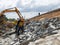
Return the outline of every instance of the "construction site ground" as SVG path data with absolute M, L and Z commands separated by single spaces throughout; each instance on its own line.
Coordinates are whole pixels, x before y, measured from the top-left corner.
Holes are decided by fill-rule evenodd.
M 60 43 L 60 17 L 54 17 L 56 18 L 47 19 L 36 21 L 31 21 L 27 26 L 25 23 L 25 28 L 24 33 L 19 35 L 19 37 L 16 36 L 15 32 L 15 28 L 10 29 L 9 31 L 0 36 L 0 45 L 60 45 L 59 41 Z

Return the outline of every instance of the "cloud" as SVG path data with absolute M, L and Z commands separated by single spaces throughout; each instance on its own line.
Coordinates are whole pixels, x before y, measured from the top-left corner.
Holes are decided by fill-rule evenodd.
M 59 3 L 60 5 L 60 0 L 51 0 L 53 1 L 49 0 L 44 0 L 46 1 L 42 0 L 19 0 L 18 4 L 17 2 L 17 8 L 18 6 L 21 10 L 23 12 L 36 11 L 47 11 L 60 7 L 60 6 Z
M 38 12 L 45 12 L 50 11 L 55 9 L 60 8 L 60 0 L 0 0 L 0 11 L 5 9 L 8 8 L 16 7 L 19 8 L 23 15 L 24 16 L 27 18 L 29 18 L 35 16 L 33 15 L 37 15 Z M 9 16 L 7 17 L 11 17 L 11 15 Z M 28 13 L 31 12 L 33 13 Z M 12 18 L 13 17 L 15 16 L 12 16 Z M 36 11 L 37 13 L 35 13 Z M 28 14 L 28 17 L 27 16 Z M 17 17 L 17 16 L 16 15 L 16 17 Z
M 39 0 L 35 0 L 34 3 L 36 6 L 40 6 L 38 5 L 43 6 L 52 4 L 56 4 L 60 3 L 60 1 L 58 0 L 51 0 L 53 1 L 49 0 L 44 0 L 46 1 L 42 0 L 37 1 Z
M 28 6 L 43 6 L 52 4 L 56 4 L 60 3 L 60 0 L 51 0 L 53 1 L 49 0 L 44 0 L 46 1 L 42 0 L 19 0 L 19 1 L 21 5 L 26 7 L 26 6 L 30 5 Z
M 35 6 L 32 8 L 26 8 L 23 10 L 21 11 L 24 12 L 31 12 L 29 11 L 34 12 L 45 12 L 50 11 L 55 9 L 60 8 L 60 4 L 55 5 L 51 5 L 51 4 L 47 6 L 43 6 L 35 7 Z
M 19 11 L 26 12 L 30 12 L 28 11 L 32 12 L 31 11 L 35 12 L 38 11 L 36 12 L 43 11 L 48 11 L 56 8 L 60 8 L 60 0 L 0 0 L 0 10 L 7 9 L 5 8 L 17 7 L 21 10 Z
M 33 0 L 19 0 L 21 1 L 21 5 L 24 6 L 31 4 L 31 1 Z
M 15 7 L 18 1 L 19 0 L 0 0 L 0 10 L 8 8 Z

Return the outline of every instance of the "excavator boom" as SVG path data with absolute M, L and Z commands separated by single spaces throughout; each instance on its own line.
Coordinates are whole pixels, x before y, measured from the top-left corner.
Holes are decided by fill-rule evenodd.
M 7 31 L 12 28 L 17 24 L 18 21 L 17 20 L 14 20 L 14 21 L 8 21 L 8 20 L 7 21 L 5 15 L 4 14 L 9 12 L 16 12 L 18 15 L 22 23 L 23 23 L 24 26 L 24 22 L 25 22 L 23 17 L 20 12 L 16 7 L 14 7 L 14 10 L 11 8 L 11 9 L 6 9 L 2 11 L 2 12 L 0 13 L 0 31 L 3 32 L 7 30 Z M 4 28 L 3 27 L 4 26 Z M 4 30 L 3 30 L 4 29 Z
M 3 20 L 0 21 L 0 22 L 4 24 L 8 24 L 5 20 L 3 16 L 4 16 L 5 13 L 10 12 L 16 12 L 21 20 L 21 22 L 22 20 L 24 24 L 24 19 L 19 10 L 18 10 L 15 6 L 13 11 L 13 8 L 3 10 L 0 14 L 0 18 L 1 16 Z M 17 21 L 14 22 L 13 20 L 14 23 L 12 24 L 15 24 L 16 26 Z M 9 22 L 11 23 L 13 22 Z
M 16 7 L 15 8 L 14 6 L 15 10 L 7 9 L 3 10 L 0 15 L 0 16 L 4 14 L 4 13 L 11 12 L 16 12 L 21 20 L 22 17 L 23 19 L 23 17 L 20 12 Z

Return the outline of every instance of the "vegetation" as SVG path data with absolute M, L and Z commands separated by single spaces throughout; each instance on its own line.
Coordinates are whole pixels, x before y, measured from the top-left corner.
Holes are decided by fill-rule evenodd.
M 10 18 L 9 17 L 8 21 L 15 21 L 17 19 L 12 18 L 14 19 Z

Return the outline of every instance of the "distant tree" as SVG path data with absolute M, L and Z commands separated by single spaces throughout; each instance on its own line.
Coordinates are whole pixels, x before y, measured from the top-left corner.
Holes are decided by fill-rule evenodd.
M 9 17 L 8 21 L 15 21 L 17 19 L 12 18 L 14 19 L 10 18 Z

